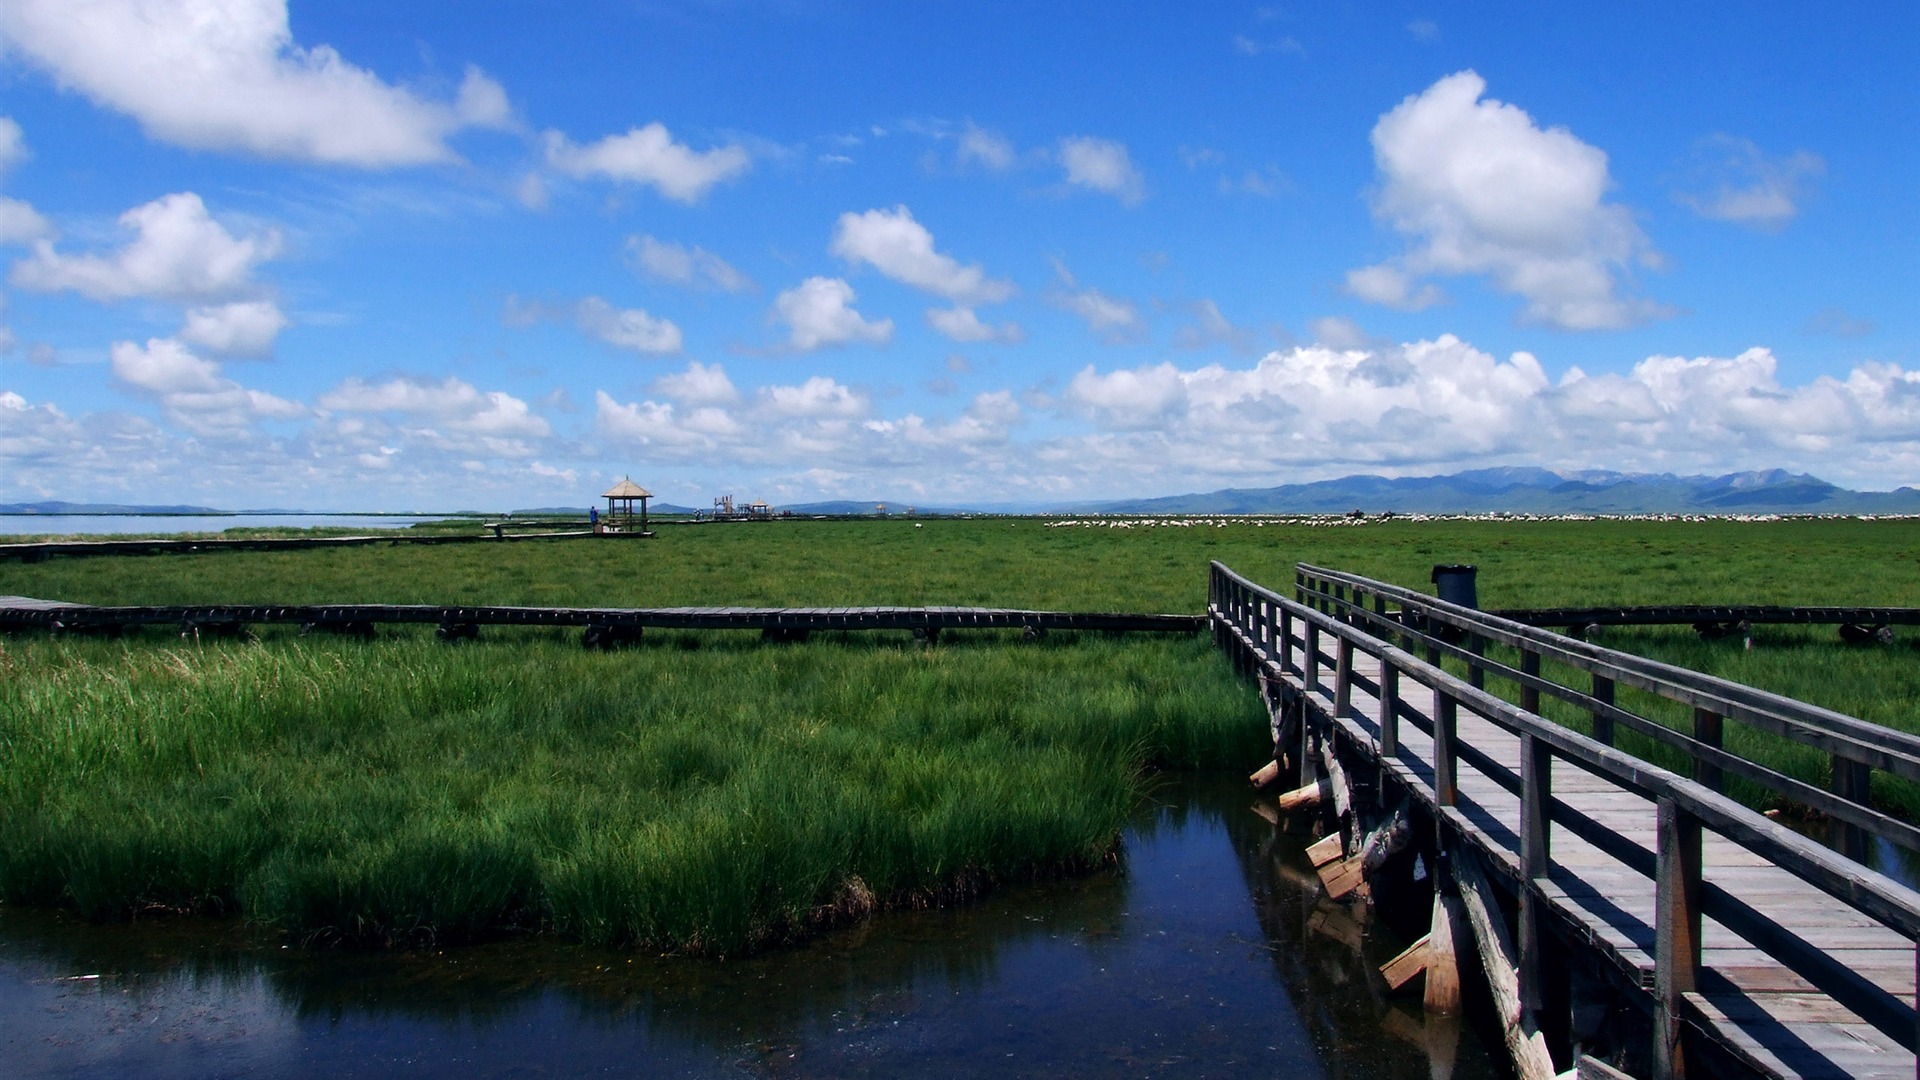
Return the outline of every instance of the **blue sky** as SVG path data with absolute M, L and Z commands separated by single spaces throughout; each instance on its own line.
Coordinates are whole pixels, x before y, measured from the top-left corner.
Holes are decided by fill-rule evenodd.
M 725 492 L 781 503 L 847 496 L 938 503 L 1043 501 L 1262 486 L 1362 472 L 1415 475 L 1492 465 L 1694 473 L 1786 466 L 1866 489 L 1920 482 L 1920 13 L 1910 4 L 1611 5 L 1570 12 L 1495 3 L 1235 6 L 677 2 L 397 4 L 240 0 L 10 0 L 0 23 L 0 497 L 388 509 L 583 504 L 623 474 L 691 506 Z

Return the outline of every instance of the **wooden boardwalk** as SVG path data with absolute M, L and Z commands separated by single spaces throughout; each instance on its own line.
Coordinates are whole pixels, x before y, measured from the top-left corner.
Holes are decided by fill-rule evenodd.
M 1560 942 L 1592 950 L 1649 998 L 1657 1039 L 1664 1030 L 1673 1056 L 1652 1055 L 1655 1074 L 1684 1075 L 1682 1040 L 1706 1039 L 1743 1066 L 1770 1076 L 1915 1077 L 1916 927 L 1920 896 L 1823 848 L 1700 787 L 1563 728 L 1557 737 L 1522 722 L 1529 715 L 1381 640 L 1283 597 L 1217 587 L 1211 610 L 1223 642 L 1280 685 L 1280 695 L 1304 706 L 1346 754 L 1380 769 L 1383 784 L 1418 801 L 1438 824 L 1441 844 L 1469 847 L 1521 908 L 1521 935 L 1545 912 Z M 1698 797 L 1691 905 L 1683 891 L 1685 844 L 1662 843 L 1663 811 L 1671 833 Z M 1450 786 L 1437 776 L 1443 752 L 1449 760 Z M 1698 962 L 1686 960 L 1689 918 Z M 1661 969 L 1662 933 L 1678 933 L 1666 943 L 1668 970 Z
M 446 637 L 472 637 L 484 626 L 583 627 L 590 631 L 635 633 L 648 629 L 758 630 L 771 636 L 797 640 L 814 631 L 908 631 L 931 639 L 943 631 L 974 629 L 1014 629 L 1036 634 L 1051 631 L 1095 631 L 1196 633 L 1207 624 L 1203 616 L 1099 612 L 1067 612 L 975 607 L 843 607 L 777 608 L 749 607 L 580 608 L 505 606 L 338 604 L 334 605 L 213 605 L 93 606 L 0 595 L 0 629 L 111 633 L 142 627 L 179 628 L 186 632 L 233 631 L 254 624 L 280 624 L 363 633 L 380 624 L 436 624 Z

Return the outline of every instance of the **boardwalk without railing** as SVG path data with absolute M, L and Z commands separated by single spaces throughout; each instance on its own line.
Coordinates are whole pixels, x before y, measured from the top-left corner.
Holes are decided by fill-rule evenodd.
M 186 632 L 231 632 L 253 624 L 280 624 L 363 633 L 380 624 L 437 624 L 444 638 L 473 637 L 482 626 L 582 627 L 603 636 L 588 643 L 611 643 L 645 629 L 755 630 L 796 639 L 814 631 L 908 630 L 927 638 L 946 630 L 987 629 L 1178 632 L 1191 634 L 1206 625 L 1203 617 L 1187 615 L 1049 611 L 964 607 L 848 607 L 812 608 L 704 607 L 632 608 L 549 608 L 545 607 L 339 604 L 331 605 L 216 605 L 96 606 L 0 596 L 0 629 L 32 629 L 73 632 L 115 632 L 138 627 L 177 627 Z
M 1302 566 L 1298 586 L 1314 607 L 1262 587 L 1214 563 L 1208 604 L 1216 635 L 1242 665 L 1280 687 L 1346 755 L 1379 769 L 1384 783 L 1417 802 L 1434 824 L 1436 849 L 1484 865 L 1516 901 L 1519 996 L 1536 1012 L 1553 996 L 1548 950 L 1580 950 L 1603 958 L 1651 1018 L 1652 1042 L 1644 1057 L 1658 1076 L 1683 1075 L 1689 1063 L 1733 1062 L 1773 1075 L 1914 1076 L 1917 1038 L 1915 938 L 1920 935 L 1920 894 L 1731 800 L 1717 790 L 1721 777 L 1737 774 L 1843 817 L 1850 828 L 1906 845 L 1913 829 L 1871 809 L 1862 769 L 1908 774 L 1920 756 L 1910 737 L 1757 690 L 1608 650 L 1352 575 Z M 1720 749 L 1721 720 L 1730 719 L 1822 748 L 1838 763 L 1833 792 L 1813 788 Z M 1613 704 L 1615 683 L 1688 703 L 1696 710 L 1693 734 L 1675 732 Z M 1607 745 L 1612 724 L 1640 731 L 1692 755 L 1698 777 L 1683 777 Z M 1602 738 L 1590 738 L 1538 715 L 1541 693 L 1590 709 Z M 1591 680 L 1579 688 L 1541 675 L 1542 660 Z M 1489 676 L 1518 686 L 1518 706 L 1486 691 Z M 1486 656 L 1490 642 L 1519 651 L 1517 667 Z M 1443 659 L 1468 666 L 1466 679 L 1442 669 Z

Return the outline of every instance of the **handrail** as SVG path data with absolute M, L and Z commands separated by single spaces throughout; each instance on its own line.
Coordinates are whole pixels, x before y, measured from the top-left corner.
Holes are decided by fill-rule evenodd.
M 1433 782 L 1411 781 L 1413 792 L 1439 816 L 1467 829 L 1455 806 L 1454 778 L 1460 760 L 1480 755 L 1463 752 L 1455 734 L 1457 711 L 1463 708 L 1522 739 L 1522 771 L 1511 787 L 1521 802 L 1519 865 L 1524 887 L 1544 887 L 1552 867 L 1545 824 L 1554 822 L 1581 836 L 1593 823 L 1552 797 L 1551 760 L 1556 757 L 1656 803 L 1660 827 L 1652 869 L 1660 902 L 1655 905 L 1656 969 L 1663 973 L 1658 992 L 1667 1007 L 1678 1009 L 1680 996 L 1697 986 L 1701 917 L 1710 915 L 1910 1049 L 1916 1043 L 1914 1004 L 1871 985 L 1732 895 L 1702 879 L 1700 829 L 1712 830 L 1911 940 L 1920 940 L 1920 894 L 1741 805 L 1700 782 L 1664 769 L 1514 705 L 1350 623 L 1264 588 L 1216 561 L 1210 565 L 1209 611 L 1218 632 L 1235 637 L 1242 653 L 1275 677 L 1296 669 L 1294 653 L 1306 649 L 1297 666 L 1309 693 L 1316 687 L 1323 660 L 1319 639 L 1331 636 L 1336 653 L 1336 705 L 1348 692 L 1353 651 L 1376 657 L 1381 665 L 1379 736 L 1371 751 L 1385 761 L 1393 758 L 1400 718 L 1411 709 L 1397 685 L 1408 679 L 1434 692 L 1435 714 L 1427 718 L 1434 736 Z M 1628 863 L 1645 873 L 1644 856 Z
M 1839 846 L 1857 858 L 1864 855 L 1868 833 L 1910 850 L 1920 851 L 1920 828 L 1873 808 L 1870 799 L 1872 769 L 1920 781 L 1920 737 L 1735 682 L 1588 643 L 1507 618 L 1458 605 L 1385 582 L 1302 563 L 1296 569 L 1297 590 L 1301 598 L 1388 633 L 1419 637 L 1429 653 L 1462 658 L 1477 682 L 1490 673 L 1521 686 L 1523 703 L 1536 707 L 1541 691 L 1574 704 L 1594 715 L 1595 737 L 1608 744 L 1616 722 L 1689 755 L 1696 776 L 1717 787 L 1723 775 L 1735 775 L 1834 818 Z M 1731 719 L 1828 754 L 1833 764 L 1827 791 L 1722 749 L 1721 720 Z M 1696 717 L 1692 736 L 1615 705 L 1611 695 L 1616 682 L 1693 707 Z M 1589 673 L 1595 682 L 1592 694 L 1539 676 L 1542 657 Z M 1505 644 L 1521 651 L 1523 671 L 1484 657 L 1485 642 Z M 1466 633 L 1470 647 L 1464 650 L 1423 629 L 1435 624 Z M 1373 612 L 1353 597 L 1374 599 Z M 1397 616 L 1385 610 L 1388 600 L 1400 607 Z

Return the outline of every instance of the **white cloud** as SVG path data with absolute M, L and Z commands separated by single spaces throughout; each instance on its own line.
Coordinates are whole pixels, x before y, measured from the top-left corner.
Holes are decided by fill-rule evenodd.
M 957 342 L 995 342 L 1010 343 L 1022 340 L 1023 334 L 1018 324 L 1010 322 L 995 326 L 983 322 L 971 307 L 957 306 L 950 309 L 932 308 L 926 314 L 929 324 L 946 337 Z
M 1365 332 L 1354 320 L 1339 316 L 1328 316 L 1310 320 L 1309 330 L 1318 344 L 1335 349 L 1351 349 L 1363 346 L 1368 340 Z
M 1696 148 L 1690 181 L 1695 190 L 1676 192 L 1676 199 L 1704 217 L 1771 231 L 1783 228 L 1798 212 L 1807 182 L 1825 174 L 1825 163 L 1818 155 L 1802 150 L 1781 159 L 1769 159 L 1754 142 L 1722 134 L 1706 139 Z
M 1424 44 L 1430 44 L 1438 41 L 1441 36 L 1440 26 L 1432 20 L 1420 19 L 1407 23 L 1404 29 L 1417 41 Z
M 807 351 L 824 346 L 859 341 L 881 344 L 891 340 L 894 328 L 891 318 L 870 322 L 850 306 L 856 295 L 851 286 L 843 279 L 815 276 L 777 295 L 774 305 L 774 318 L 790 327 L 789 344 L 796 350 Z
M 752 158 L 742 145 L 732 144 L 699 152 L 673 140 L 666 126 L 656 122 L 582 146 L 573 143 L 561 132 L 550 130 L 545 134 L 545 156 L 549 166 L 576 178 L 593 176 L 654 186 L 664 197 L 685 203 L 695 203 L 714 186 L 749 170 Z
M 290 324 L 275 302 L 263 300 L 236 302 L 218 306 L 193 308 L 188 311 L 179 337 L 218 354 L 253 357 L 268 355 L 279 333 Z
M 1278 54 L 1282 53 L 1305 57 L 1307 52 L 1303 44 L 1296 38 L 1289 36 L 1267 39 L 1258 39 L 1245 34 L 1235 35 L 1233 41 L 1235 52 L 1245 56 L 1258 56 L 1264 54 Z
M 1013 143 L 998 133 L 975 125 L 972 121 L 968 121 L 959 137 L 956 155 L 958 161 L 962 166 L 976 164 L 992 171 L 1006 171 L 1015 164 L 1017 156 Z
M 401 377 L 373 385 L 351 377 L 318 398 L 318 407 L 335 412 L 391 414 L 422 420 L 445 432 L 502 440 L 545 437 L 552 433 L 548 421 L 533 412 L 525 401 L 501 391 L 483 392 L 454 376 L 438 381 Z
M 218 363 L 197 356 L 176 339 L 150 338 L 144 347 L 126 341 L 114 343 L 110 352 L 114 376 L 130 387 L 158 400 L 171 420 L 200 435 L 239 436 L 260 420 L 291 420 L 307 415 L 307 407 L 262 391 L 251 389 L 223 376 Z
M 61 465 L 86 458 L 88 449 L 83 428 L 51 403 L 32 405 L 21 395 L 12 391 L 0 391 L 0 461 L 7 464 L 7 472 L 18 481 L 22 467 L 30 464 Z
M 870 403 L 865 396 L 826 376 L 815 376 L 798 385 L 775 385 L 762 388 L 758 396 L 762 411 L 784 418 L 855 418 L 866 414 Z
M 244 151 L 268 157 L 375 168 L 455 160 L 444 140 L 463 126 L 501 126 L 506 114 L 504 92 L 471 68 L 454 104 L 427 100 L 348 62 L 329 46 L 300 47 L 292 39 L 285 0 L 11 0 L 0 7 L 0 37 L 18 54 L 49 73 L 59 85 L 133 118 L 154 138 L 191 148 Z
M 740 399 L 740 394 L 720 364 L 706 365 L 692 360 L 685 372 L 663 376 L 656 380 L 653 387 L 654 391 L 681 404 L 694 407 L 736 404 Z
M 1068 184 L 1111 195 L 1126 205 L 1137 205 L 1145 198 L 1145 180 L 1133 163 L 1126 147 L 1119 142 L 1088 136 L 1077 136 L 1061 139 L 1056 153 Z
M 198 194 L 185 192 L 168 195 L 121 214 L 119 224 L 137 235 L 127 246 L 109 255 L 62 255 L 48 239 L 35 242 L 32 255 L 14 265 L 9 278 L 14 285 L 40 291 L 74 290 L 94 300 L 110 301 L 143 296 L 171 300 L 213 300 L 226 298 L 249 289 L 254 268 L 278 253 L 280 240 L 277 232 L 257 232 L 238 239 L 210 216 Z
M 724 260 L 700 247 L 688 247 L 677 243 L 659 240 L 650 235 L 628 237 L 627 252 L 635 268 L 649 278 L 689 287 L 706 287 L 729 293 L 750 292 L 755 286 L 750 279 Z
M 1425 274 L 1488 275 L 1498 288 L 1526 299 L 1525 318 L 1566 329 L 1606 329 L 1630 325 L 1664 314 L 1654 303 L 1620 296 L 1620 277 L 1634 262 L 1654 264 L 1658 258 L 1625 207 L 1603 200 L 1610 183 L 1606 154 L 1562 128 L 1542 129 L 1519 107 L 1481 97 L 1486 84 L 1475 72 L 1465 71 L 1444 78 L 1382 116 L 1371 134 L 1380 181 L 1373 201 L 1376 214 L 1413 242 L 1409 250 L 1394 262 L 1361 270 L 1349 288 L 1411 303 L 1425 295 L 1411 281 Z M 1402 274 L 1403 287 L 1388 272 Z
M 0 173 L 7 172 L 25 160 L 29 155 L 20 125 L 10 117 L 0 115 Z
M 1232 323 L 1221 311 L 1215 301 L 1202 299 L 1187 306 L 1194 320 L 1175 333 L 1175 344 L 1181 348 L 1196 349 L 1219 345 L 1225 345 L 1237 352 L 1250 352 L 1254 346 L 1254 333 Z
M 650 355 L 665 355 L 679 352 L 682 346 L 682 333 L 675 324 L 639 309 L 617 309 L 598 296 L 589 296 L 575 305 L 575 316 L 577 323 L 583 331 L 601 341 L 619 348 Z
M 1062 283 L 1047 296 L 1050 302 L 1081 317 L 1095 334 L 1111 344 L 1137 340 L 1145 335 L 1145 323 L 1138 309 L 1132 302 L 1112 297 L 1093 287 L 1082 288 L 1068 269 L 1056 260 L 1054 265 Z
M 472 126 L 502 129 L 514 126 L 513 111 L 504 87 L 476 66 L 468 65 L 455 101 L 455 112 L 463 123 Z
M 25 201 L 0 196 L 0 244 L 17 244 L 51 238 L 56 234 L 52 224 L 33 207 Z
M 1416 283 L 1405 270 L 1389 263 L 1350 270 L 1346 276 L 1346 292 L 1368 302 L 1404 311 L 1419 311 L 1445 300 L 1442 291 L 1431 283 Z
M 1016 291 L 1011 282 L 989 278 L 979 264 L 964 266 L 951 257 L 937 252 L 930 233 L 903 204 L 890 211 L 874 209 L 861 213 L 844 212 L 838 220 L 829 251 L 853 264 L 868 263 L 890 278 L 967 306 L 1005 301 Z

